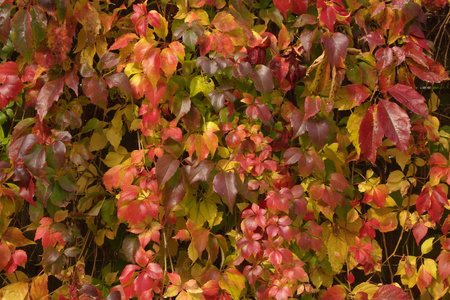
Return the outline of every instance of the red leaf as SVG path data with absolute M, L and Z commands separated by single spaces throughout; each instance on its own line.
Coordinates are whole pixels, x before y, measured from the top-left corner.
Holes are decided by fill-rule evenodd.
M 160 52 L 161 50 L 158 48 L 154 48 L 149 50 L 142 61 L 142 64 L 144 72 L 148 77 L 153 87 L 155 88 L 159 80 L 160 76 L 161 59 Z
M 295 163 L 299 161 L 303 154 L 301 150 L 300 152 L 300 149 L 295 147 L 293 147 L 286 150 L 283 156 L 285 165 L 290 165 Z
M 180 162 L 177 160 L 172 156 L 168 154 L 166 154 L 159 158 L 158 160 L 155 167 L 157 180 L 160 187 L 164 185 L 176 172 L 178 169 Z
M 394 57 L 392 49 L 388 47 L 384 48 L 381 48 L 376 51 L 375 56 L 377 63 L 376 65 L 377 69 L 381 71 L 392 66 L 392 65 L 394 61 Z
M 106 108 L 108 103 L 108 95 L 107 85 L 104 79 L 96 76 L 89 78 L 84 78 L 82 81 L 82 89 L 85 94 L 92 102 L 94 104 L 102 108 Z
M 141 269 L 142 268 L 136 265 L 128 264 L 130 265 L 125 266 L 119 278 L 121 285 L 124 286 L 131 284 L 132 282 L 131 280 L 135 271 L 139 269 Z
M 186 193 L 186 184 L 184 180 L 180 180 L 180 182 L 177 182 L 174 187 L 170 186 L 166 186 L 163 191 L 162 197 L 165 211 L 165 217 L 168 222 L 172 223 L 176 223 L 176 218 L 173 212 L 173 208 L 181 202 L 183 198 Z
M 413 112 L 427 118 L 428 114 L 428 111 L 425 98 L 421 95 L 413 88 L 410 86 L 402 84 L 397 84 L 386 89 L 395 99 L 408 108 Z
M 400 288 L 394 285 L 383 285 L 376 291 L 372 298 L 372 300 L 393 300 L 391 299 L 400 300 L 412 300 L 410 296 Z
M 64 78 L 64 82 L 69 88 L 73 90 L 76 95 L 77 96 L 78 96 L 79 84 L 79 78 L 78 78 L 76 70 L 72 70 L 70 71 L 65 73 Z
M 449 205 L 447 198 L 447 194 L 441 186 L 431 188 L 426 186 L 416 200 L 416 206 L 417 210 L 420 215 L 425 214 L 423 213 L 428 212 L 431 218 L 437 222 L 439 222 L 441 218 L 444 211 L 444 206 Z
M 236 180 L 234 172 L 223 172 L 223 171 L 215 175 L 213 182 L 213 188 L 215 192 L 224 198 L 226 204 L 230 210 L 233 210 L 236 197 L 238 191 L 237 190 Z
M 37 97 L 37 101 L 36 106 L 37 113 L 40 120 L 44 120 L 43 119 L 54 102 L 56 102 L 62 93 L 64 85 L 64 77 L 60 77 L 56 79 L 48 82 L 44 84 Z
M 287 11 L 289 10 L 290 6 L 290 0 L 275 0 L 273 1 L 276 8 L 283 14 L 286 19 L 287 17 Z
M 1 270 L 5 269 L 9 262 L 11 258 L 11 251 L 7 245 L 3 243 L 0 243 L 0 270 Z
M 291 0 L 290 3 L 290 9 L 293 13 L 297 14 L 302 15 L 307 13 L 308 4 L 308 0 Z
M 6 44 L 7 43 L 11 28 L 10 25 L 11 12 L 12 6 L 10 5 L 5 5 L 1 7 L 0 8 L 0 20 L 2 20 L 2 22 L 0 22 L 0 42 L 4 44 Z
M 337 32 L 330 35 L 324 34 L 322 38 L 323 43 L 325 50 L 325 52 L 328 58 L 330 65 L 338 67 L 344 67 L 344 62 L 346 58 L 347 52 L 347 47 L 349 43 L 348 37 L 344 33 Z
M 15 14 L 11 21 L 12 28 L 14 28 L 14 33 L 12 36 L 12 40 L 16 49 L 28 62 L 31 60 L 33 45 L 33 41 L 31 21 L 32 19 L 31 15 L 29 11 L 24 9 L 19 9 Z
M 303 121 L 305 121 L 311 117 L 317 114 L 320 110 L 321 104 L 321 100 L 319 96 L 317 96 L 313 98 L 309 96 L 305 98 L 305 113 Z
M 419 222 L 415 224 L 413 228 L 413 234 L 415 238 L 417 245 L 419 245 L 421 240 L 425 237 L 428 231 L 428 227 L 423 223 L 425 222 Z
M 442 280 L 443 280 L 447 279 L 450 275 L 450 252 L 444 251 L 443 250 L 437 258 L 439 274 Z
M 433 84 L 442 82 L 444 80 L 448 79 L 448 75 L 442 65 L 430 59 L 431 63 L 429 67 L 427 68 L 420 65 L 413 61 L 407 61 L 407 63 L 412 73 L 421 79 L 428 82 Z
M 384 100 L 380 100 L 377 107 L 377 115 L 380 126 L 386 136 L 394 143 L 399 150 L 404 151 L 409 147 L 410 128 L 411 126 L 409 117 L 405 111 L 395 103 Z
M 109 49 L 110 51 L 122 48 L 130 44 L 130 41 L 134 39 L 137 39 L 138 37 L 136 34 L 132 33 L 127 33 L 116 39 Z
M 374 108 L 376 111 L 376 107 L 372 105 L 367 111 L 363 118 L 361 122 L 359 133 L 359 141 L 361 149 L 361 153 L 370 161 L 375 164 L 376 156 L 376 152 L 378 148 L 382 143 L 383 133 L 379 125 L 379 122 L 375 113 L 374 112 Z
M 19 70 L 17 64 L 10 61 L 0 65 L 0 109 L 4 109 L 9 103 L 9 102 L 13 100 L 22 89 L 23 85 L 21 80 L 19 79 L 18 74 Z
M 319 16 L 319 20 L 323 23 L 324 23 L 327 28 L 332 32 L 334 32 L 334 28 L 336 21 L 336 16 L 337 14 L 335 10 L 331 6 L 325 5 L 322 9 Z
M 347 295 L 345 290 L 344 287 L 343 287 L 339 285 L 334 285 L 336 286 L 329 287 L 322 297 L 321 300 L 345 300 Z

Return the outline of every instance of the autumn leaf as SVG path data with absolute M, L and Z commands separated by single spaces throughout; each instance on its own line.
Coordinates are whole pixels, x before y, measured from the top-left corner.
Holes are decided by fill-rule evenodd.
M 156 169 L 156 174 L 159 186 L 163 186 L 176 172 L 178 169 L 180 162 L 174 158 L 170 155 L 166 154 L 159 158 L 155 167 Z
M 380 128 L 382 129 L 384 133 L 391 141 L 395 143 L 397 148 L 402 151 L 404 151 L 409 147 L 410 128 L 411 126 L 409 117 L 404 110 L 395 103 L 384 100 L 380 100 L 377 106 L 377 116 Z
M 222 171 L 215 175 L 213 182 L 214 191 L 220 195 L 224 199 L 226 204 L 230 210 L 233 210 L 237 193 L 236 178 L 234 172 L 226 172 Z
M 4 109 L 9 103 L 11 101 L 20 93 L 23 87 L 22 82 L 18 76 L 19 69 L 16 63 L 10 61 L 0 65 L 0 109 Z
M 402 84 L 396 84 L 396 85 L 389 87 L 387 90 L 395 99 L 415 113 L 427 118 L 428 112 L 424 97 L 417 92 L 416 90 L 409 86 Z
M 347 54 L 347 48 L 349 44 L 349 40 L 347 36 L 342 33 L 336 32 L 338 33 L 334 33 L 326 34 L 322 36 L 322 40 L 325 50 L 325 52 L 328 58 L 330 65 L 338 67 L 344 67 L 344 62 L 346 58 Z
M 377 106 L 373 105 L 369 107 L 361 121 L 359 132 L 359 141 L 361 152 L 367 159 L 375 164 L 377 148 L 381 145 L 383 136 L 383 132 L 381 128 L 377 114 Z

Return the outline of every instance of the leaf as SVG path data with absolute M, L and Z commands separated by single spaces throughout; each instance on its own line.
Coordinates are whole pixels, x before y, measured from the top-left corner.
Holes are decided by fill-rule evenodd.
M 267 66 L 263 65 L 257 65 L 255 68 L 255 72 L 254 72 L 250 75 L 251 79 L 253 79 L 255 86 L 256 90 L 262 93 L 270 93 L 274 89 L 273 74 L 271 70 Z
M 303 120 L 304 121 L 315 115 L 320 111 L 321 103 L 322 102 L 320 97 L 319 96 L 313 97 L 308 96 L 307 98 L 306 96 L 304 107 L 305 105 L 305 114 Z
M 378 108 L 372 104 L 369 108 L 362 119 L 359 131 L 359 143 L 361 150 L 361 154 L 365 156 L 370 162 L 375 163 L 376 158 L 376 154 L 378 147 L 382 144 L 383 133 L 379 125 L 379 120 L 378 122 L 377 115 L 373 112 Z
M 48 82 L 44 84 L 39 93 L 37 97 L 37 101 L 36 106 L 37 113 L 40 120 L 43 120 L 53 103 L 57 101 L 61 95 L 63 91 L 64 83 L 64 77 L 60 77 L 56 79 Z
M 389 47 L 384 47 L 386 48 L 381 48 L 376 51 L 375 56 L 377 62 L 376 66 L 380 71 L 385 70 L 385 69 L 391 67 L 394 62 L 394 57 L 392 49 Z
M 178 58 L 175 52 L 175 51 L 170 48 L 166 48 L 161 51 L 160 57 L 161 59 L 161 68 L 164 73 L 165 76 L 169 78 L 173 75 L 176 70 L 178 62 Z
M 155 166 L 158 185 L 161 187 L 175 174 L 178 169 L 180 162 L 177 160 L 172 156 L 168 154 L 166 154 L 161 157 L 158 160 Z
M 190 184 L 192 184 L 199 181 L 207 181 L 207 180 L 209 176 L 214 167 L 214 163 L 212 161 L 208 160 L 204 160 L 193 166 L 189 166 L 189 165 L 185 166 L 184 169 L 186 171 L 188 179 Z
M 236 180 L 234 172 L 226 172 L 222 171 L 215 175 L 213 182 L 213 187 L 214 191 L 222 197 L 226 201 L 224 201 L 230 210 L 233 210 L 237 193 L 237 189 Z
M 347 36 L 342 33 L 339 32 L 330 34 L 330 33 L 322 35 L 322 40 L 325 50 L 325 52 L 328 58 L 330 65 L 338 67 L 344 67 L 344 62 L 346 58 L 347 52 L 347 48 L 349 44 L 349 40 Z
M 348 251 L 348 243 L 344 239 L 340 231 L 337 235 L 333 233 L 329 235 L 328 240 L 326 244 L 328 256 L 329 261 L 333 272 L 338 273 L 340 272 L 344 264 L 347 259 Z
M 16 283 L 9 284 L 4 287 L 0 290 L 0 295 L 1 293 L 3 299 L 14 300 L 23 300 L 27 299 L 28 290 L 30 285 L 26 282 L 14 282 Z
M 107 84 L 109 88 L 116 87 L 118 87 L 125 95 L 130 96 L 132 93 L 130 82 L 128 78 L 124 73 L 120 72 L 117 72 L 110 75 L 104 77 L 105 81 Z
M 8 229 L 3 233 L 2 240 L 10 243 L 16 247 L 23 247 L 29 245 L 35 244 L 34 242 L 26 238 L 23 234 L 21 230 L 15 227 L 8 227 Z
M 404 151 L 408 148 L 409 144 L 410 132 L 411 134 L 410 128 L 411 126 L 409 117 L 405 111 L 395 103 L 384 100 L 380 100 L 377 106 L 377 115 L 379 124 L 384 133 L 396 146 L 400 151 Z
M 394 285 L 382 285 L 375 293 L 372 298 L 372 300 L 390 300 L 394 299 L 399 300 L 412 300 L 407 293 L 400 288 Z
M 422 255 L 424 255 L 432 251 L 433 247 L 434 236 L 424 241 L 422 245 L 421 246 L 421 251 Z
M 329 287 L 327 290 L 320 299 L 323 300 L 345 300 L 347 295 L 346 291 L 344 287 L 339 285 L 334 285 L 336 286 Z
M 449 276 L 450 278 L 450 252 L 444 251 L 442 251 L 439 255 L 436 260 L 438 263 L 438 268 L 439 274 L 442 280 L 446 280 Z
M 190 96 L 193 97 L 199 93 L 201 92 L 205 95 L 208 95 L 214 88 L 214 83 L 204 77 L 200 75 L 198 75 L 192 79 L 190 83 Z
M 104 79 L 99 77 L 95 75 L 95 76 L 88 78 L 84 78 L 82 81 L 82 89 L 84 93 L 92 102 L 94 104 L 102 108 L 106 108 L 108 104 L 108 96 L 109 94 L 107 90 L 107 85 Z
M 403 9 L 403 8 L 406 4 L 410 2 L 410 0 L 393 0 L 391 4 L 392 8 L 395 9 L 399 10 Z
M 31 284 L 30 293 L 31 300 L 48 300 L 49 291 L 48 290 L 48 275 L 44 273 L 44 274 L 41 275 L 34 278 Z
M 337 94 L 334 106 L 341 110 L 347 110 L 360 105 L 371 95 L 369 88 L 364 85 L 360 84 L 350 84 L 340 88 Z
M 233 268 L 227 268 L 223 273 L 220 279 L 219 280 L 219 285 L 221 289 L 228 291 L 226 292 L 230 293 L 231 297 L 235 300 L 241 299 L 240 296 L 243 291 L 245 287 L 245 283 L 246 281 L 244 276 L 237 270 Z
M 15 14 L 11 21 L 11 27 L 13 28 L 14 32 L 12 36 L 12 40 L 15 46 L 19 53 L 23 55 L 27 62 L 30 62 L 32 57 L 33 43 L 32 31 L 31 22 L 31 16 L 28 10 L 20 9 Z
M 4 270 L 8 264 L 11 258 L 11 251 L 7 245 L 3 243 L 0 243 L 0 270 Z
M 142 61 L 142 64 L 144 72 L 147 75 L 154 89 L 156 86 L 160 78 L 161 59 L 160 52 L 161 50 L 158 48 L 154 48 L 149 50 L 148 50 Z
M 229 12 L 222 11 L 215 15 L 215 16 L 211 24 L 212 25 L 213 25 L 219 30 L 223 32 L 227 32 L 231 31 L 240 27 L 236 22 L 232 14 L 228 13 Z
M 10 5 L 3 5 L 5 6 L 0 7 L 0 42 L 4 44 L 6 44 L 8 40 L 8 38 L 10 34 L 11 26 L 10 28 L 11 10 L 12 6 Z
M 131 41 L 138 38 L 138 37 L 136 34 L 132 33 L 126 33 L 114 40 L 116 41 L 111 45 L 109 49 L 110 51 L 119 49 L 123 48 L 128 45 L 129 45 Z
M 416 204 L 417 212 L 421 215 L 428 211 L 431 218 L 437 222 L 439 222 L 444 212 L 444 206 L 449 206 L 447 195 L 442 186 L 439 186 L 431 188 L 426 186 L 422 191 L 418 198 L 416 200 Z
M 428 111 L 425 98 L 421 95 L 413 88 L 409 86 L 400 83 L 390 87 L 386 89 L 395 99 L 408 108 L 413 112 L 427 118 L 428 114 Z
M 329 121 L 326 119 L 321 119 L 323 118 L 316 120 L 308 119 L 306 122 L 306 128 L 311 141 L 312 142 L 317 145 L 319 149 L 323 148 L 329 135 L 330 127 Z

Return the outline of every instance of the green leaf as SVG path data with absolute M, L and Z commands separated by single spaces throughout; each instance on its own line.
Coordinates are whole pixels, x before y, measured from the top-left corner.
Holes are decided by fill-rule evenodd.
M 192 79 L 190 83 L 190 96 L 193 97 L 199 93 L 202 92 L 204 95 L 208 95 L 210 92 L 214 90 L 214 83 L 210 80 L 200 75 L 198 75 Z
M 31 22 L 31 17 L 30 13 L 26 10 L 20 9 L 14 16 L 11 22 L 13 33 L 12 40 L 19 53 L 23 55 L 27 62 L 31 61 L 33 45 L 32 31 Z

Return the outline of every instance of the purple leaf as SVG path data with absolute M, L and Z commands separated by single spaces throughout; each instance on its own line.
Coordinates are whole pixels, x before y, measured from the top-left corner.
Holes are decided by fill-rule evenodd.
M 107 52 L 103 54 L 100 59 L 99 66 L 102 70 L 107 69 L 114 67 L 120 62 L 120 58 L 113 53 L 111 52 Z
M 347 52 L 347 47 L 349 43 L 348 37 L 342 33 L 337 32 L 333 34 L 323 35 L 322 39 L 326 54 L 328 58 L 330 65 L 338 67 L 344 67 L 344 62 L 346 58 Z
M 124 73 L 121 72 L 117 72 L 107 76 L 104 78 L 109 88 L 116 87 L 118 87 L 124 94 L 128 96 L 132 94 L 132 90 L 130 82 L 128 78 Z
M 271 93 L 274 88 L 273 74 L 271 70 L 267 66 L 263 65 L 257 65 L 255 68 L 255 72 L 253 72 L 250 76 L 253 81 L 254 81 L 256 90 L 262 93 Z
M 178 160 L 177 160 L 172 156 L 168 154 L 166 154 L 159 158 L 158 160 L 155 167 L 156 169 L 156 173 L 157 181 L 160 187 L 164 185 L 176 172 L 180 164 Z
M 308 132 L 308 135 L 310 139 L 313 143 L 318 145 L 319 149 L 323 147 L 324 146 L 329 135 L 330 124 L 329 124 L 328 120 L 324 119 L 315 120 L 311 119 L 309 119 L 304 123 L 306 123 L 306 127 Z
M 208 177 L 210 173 L 214 167 L 214 163 L 212 161 L 208 160 L 204 160 L 197 164 L 198 165 L 190 166 L 188 165 L 184 167 L 184 171 L 185 169 L 190 184 L 192 184 L 198 181 L 207 181 Z
M 237 193 L 237 189 L 236 180 L 234 172 L 223 172 L 223 171 L 215 175 L 213 182 L 213 188 L 215 192 L 221 196 L 226 204 L 230 210 L 233 210 Z

